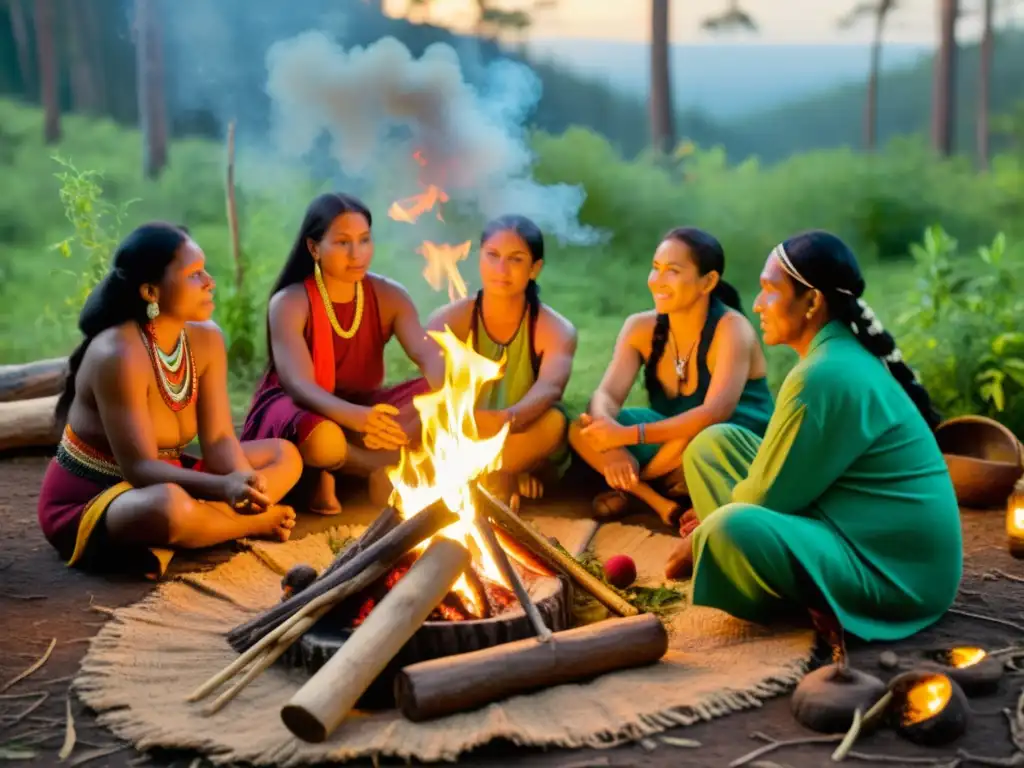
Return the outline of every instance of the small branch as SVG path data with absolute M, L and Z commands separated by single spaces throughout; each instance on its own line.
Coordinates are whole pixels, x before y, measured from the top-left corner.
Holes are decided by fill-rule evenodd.
M 761 732 L 755 732 L 752 737 L 769 743 L 744 755 L 729 763 L 728 768 L 738 768 L 778 749 L 786 747 L 819 744 L 833 744 L 843 740 L 845 734 L 839 734 L 819 736 L 785 740 L 777 740 Z
M 17 683 L 31 675 L 44 665 L 52 653 L 55 647 L 57 642 L 56 638 L 53 638 L 44 654 L 40 658 L 24 671 L 0 687 L 0 692 L 4 692 Z
M 954 608 L 950 608 L 947 612 L 952 614 L 993 623 L 1013 629 L 1024 635 L 1024 625 L 998 618 Z
M 235 121 L 233 120 L 228 124 L 227 137 L 226 192 L 226 205 L 229 230 L 231 251 L 235 267 L 235 288 L 241 290 L 244 279 L 244 270 L 241 253 L 235 186 Z
M 24 595 L 6 592 L 0 592 L 0 597 L 13 600 L 33 601 L 38 600 L 47 599 L 47 595 L 33 594 Z
M 997 569 L 992 569 L 986 573 L 984 578 L 989 579 L 1002 578 L 1014 582 L 1024 584 L 1024 577 L 1021 577 L 1009 574 L 1004 571 Z
M 10 721 L 3 724 L 4 729 L 8 729 L 12 728 L 19 723 L 42 705 L 49 697 L 49 693 L 45 692 L 36 695 L 39 697 L 30 705 L 20 713 L 12 717 Z

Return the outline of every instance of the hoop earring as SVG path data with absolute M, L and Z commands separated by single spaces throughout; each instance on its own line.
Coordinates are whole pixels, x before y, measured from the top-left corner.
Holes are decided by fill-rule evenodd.
M 159 305 L 154 301 L 152 301 L 147 304 L 146 313 L 147 316 L 150 321 L 155 320 L 159 316 L 160 312 Z

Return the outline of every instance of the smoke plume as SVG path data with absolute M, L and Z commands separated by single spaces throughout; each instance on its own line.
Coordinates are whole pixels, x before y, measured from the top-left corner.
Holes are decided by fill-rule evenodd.
M 579 223 L 578 214 L 586 194 L 581 187 L 564 184 L 542 185 L 531 179 L 532 158 L 525 123 L 540 97 L 541 82 L 528 66 L 504 59 L 488 64 L 483 88 L 478 92 L 464 80 L 456 50 L 445 44 L 430 45 L 418 60 L 396 39 L 388 36 L 364 48 L 344 49 L 320 32 L 308 32 L 274 44 L 267 53 L 267 91 L 272 102 L 273 134 L 280 150 L 296 157 L 310 151 L 326 134 L 332 154 L 347 176 L 386 181 L 397 174 L 406 195 L 422 191 L 409 185 L 410 181 L 440 186 L 460 208 L 471 207 L 485 217 L 517 212 L 530 217 L 545 231 L 567 243 L 584 244 L 599 241 L 600 233 Z

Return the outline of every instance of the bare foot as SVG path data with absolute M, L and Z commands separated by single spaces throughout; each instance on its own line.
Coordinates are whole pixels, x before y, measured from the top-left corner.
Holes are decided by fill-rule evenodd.
M 283 542 L 288 540 L 296 521 L 295 511 L 292 507 L 285 505 L 272 505 L 263 512 L 252 516 L 253 535 L 267 538 L 276 539 Z
M 692 534 L 685 536 L 669 558 L 665 571 L 665 576 L 670 579 L 683 580 L 692 578 L 694 561 Z
M 382 508 L 388 504 L 394 489 L 388 474 L 390 467 L 385 467 L 374 470 L 368 477 L 368 490 L 371 503 L 375 506 Z
M 336 478 L 332 472 L 325 470 L 320 470 L 314 478 L 309 505 L 309 510 L 313 513 L 328 516 L 336 515 L 342 513 L 342 507 L 336 495 Z

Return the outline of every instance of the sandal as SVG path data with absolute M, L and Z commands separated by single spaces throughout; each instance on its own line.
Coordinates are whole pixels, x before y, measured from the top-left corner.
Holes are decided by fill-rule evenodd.
M 609 520 L 622 515 L 629 511 L 631 503 L 630 497 L 626 493 L 612 490 L 602 493 L 595 497 L 592 502 L 592 508 L 596 519 L 603 520 Z

